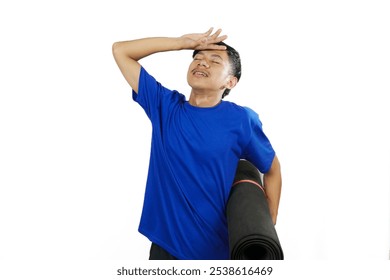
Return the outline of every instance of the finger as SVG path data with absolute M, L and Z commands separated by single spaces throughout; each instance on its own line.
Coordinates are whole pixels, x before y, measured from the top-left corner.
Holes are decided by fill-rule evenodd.
M 223 29 L 218 29 L 211 37 L 214 39 L 219 38 L 217 37 L 221 34 L 222 30 Z
M 226 35 L 224 35 L 219 37 L 215 40 L 218 42 L 220 42 L 225 40 L 229 37 Z
M 226 50 L 226 46 L 219 45 L 215 44 L 211 44 L 207 45 L 206 49 L 213 50 Z
M 226 50 L 226 46 L 219 45 L 215 45 L 218 50 Z
M 213 37 L 213 39 L 208 41 L 208 43 L 213 44 L 221 42 L 227 39 L 229 37 L 226 35 L 222 35 L 224 36 L 220 36 L 214 39 Z
M 206 37 L 210 36 L 211 32 L 212 34 L 213 28 L 212 26 L 206 33 L 205 31 L 205 36 L 208 36 Z

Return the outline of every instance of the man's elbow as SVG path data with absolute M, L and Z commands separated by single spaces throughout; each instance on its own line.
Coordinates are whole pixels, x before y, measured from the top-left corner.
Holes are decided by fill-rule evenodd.
M 120 42 L 115 42 L 114 44 L 113 42 L 112 48 L 112 52 L 114 57 L 118 56 L 118 55 L 120 48 Z

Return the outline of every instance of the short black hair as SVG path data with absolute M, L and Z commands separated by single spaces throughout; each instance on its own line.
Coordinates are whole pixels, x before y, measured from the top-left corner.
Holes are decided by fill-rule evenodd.
M 232 70 L 232 75 L 237 78 L 237 81 L 239 81 L 241 76 L 241 61 L 239 53 L 232 47 L 227 44 L 223 42 L 220 42 L 215 44 L 220 45 L 221 45 L 226 47 L 226 51 L 228 55 Z M 229 94 L 230 90 L 231 89 L 226 89 L 223 93 L 222 98 L 223 98 Z M 192 57 L 194 58 L 195 56 L 200 50 L 194 50 Z

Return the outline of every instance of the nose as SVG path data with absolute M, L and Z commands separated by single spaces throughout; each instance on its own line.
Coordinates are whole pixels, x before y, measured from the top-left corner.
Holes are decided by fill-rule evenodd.
M 204 68 L 209 68 L 209 64 L 207 63 L 205 59 L 201 59 L 200 61 L 199 59 L 198 65 L 201 66 L 206 67 Z

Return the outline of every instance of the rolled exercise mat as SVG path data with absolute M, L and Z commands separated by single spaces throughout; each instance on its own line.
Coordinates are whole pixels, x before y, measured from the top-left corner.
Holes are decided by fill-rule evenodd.
M 262 184 L 260 173 L 255 166 L 248 161 L 240 159 L 233 185 L 231 189 L 226 208 L 228 226 L 230 253 L 230 259 L 235 260 L 283 260 L 284 256 L 269 210 L 267 199 Z

